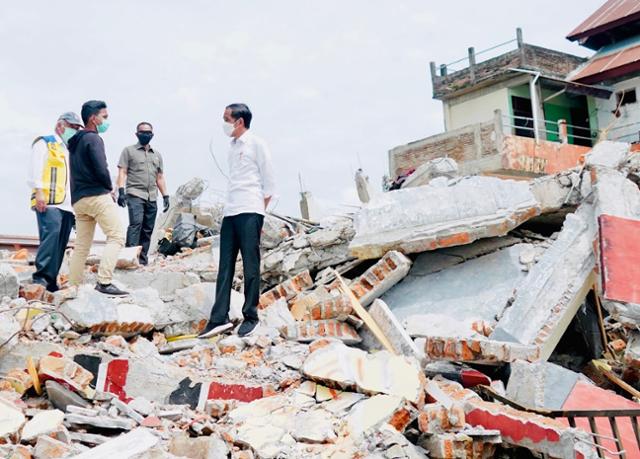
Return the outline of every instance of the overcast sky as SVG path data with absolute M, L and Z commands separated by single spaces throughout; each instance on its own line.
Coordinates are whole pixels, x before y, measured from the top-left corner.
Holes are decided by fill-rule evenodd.
M 587 56 L 589 51 L 567 41 L 564 36 L 599 6 L 604 0 L 539 1 L 533 2 L 500 1 L 354 0 L 294 1 L 140 0 L 78 1 L 25 0 L 4 3 L 0 17 L 0 157 L 2 161 L 1 201 L 4 209 L 1 234 L 37 234 L 34 216 L 28 208 L 29 191 L 25 181 L 31 140 L 38 135 L 51 133 L 57 115 L 67 110 L 80 111 L 81 104 L 88 99 L 104 99 L 109 106 L 111 127 L 104 137 L 112 175 L 122 148 L 135 142 L 134 132 L 137 121 L 148 120 L 154 124 L 156 135 L 152 143 L 163 155 L 170 192 L 195 175 L 209 181 L 208 201 L 215 199 L 225 187 L 224 177 L 217 171 L 209 152 L 209 143 L 225 169 L 228 140 L 220 128 L 223 107 L 232 102 L 247 102 L 254 114 L 253 131 L 264 138 L 271 147 L 280 198 L 275 212 L 298 216 L 299 175 L 326 211 L 331 207 L 358 203 L 352 176 L 357 167 L 362 166 L 377 189 L 387 168 L 387 152 L 391 147 L 443 131 L 441 103 L 432 99 L 428 62 L 447 63 L 465 56 L 469 45 L 481 50 L 515 37 L 515 27 L 523 27 L 525 42 Z

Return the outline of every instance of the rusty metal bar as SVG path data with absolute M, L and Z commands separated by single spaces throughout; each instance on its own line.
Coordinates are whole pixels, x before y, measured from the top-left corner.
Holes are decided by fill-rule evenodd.
M 591 432 L 596 435 L 592 435 L 592 437 L 597 448 L 596 447 L 597 453 L 599 458 L 604 459 L 604 457 L 602 453 L 602 449 L 603 445 L 600 444 L 599 433 L 596 425 L 595 418 L 591 416 L 588 417 L 589 424 L 591 431 Z
M 631 421 L 636 440 L 636 443 L 640 449 L 640 433 L 638 425 L 637 417 L 635 416 L 629 416 L 629 417 Z
M 615 417 L 609 417 L 609 422 L 613 433 L 615 438 L 616 450 L 619 454 L 622 459 L 626 459 L 626 455 L 624 447 L 622 443 L 622 438 L 619 431 L 617 423 Z

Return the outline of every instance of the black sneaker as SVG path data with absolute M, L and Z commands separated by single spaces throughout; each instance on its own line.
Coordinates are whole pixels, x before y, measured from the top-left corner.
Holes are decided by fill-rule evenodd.
M 209 322 L 205 328 L 198 334 L 197 338 L 209 338 L 225 332 L 233 328 L 233 323 L 227 322 L 220 324 L 216 324 Z
M 121 290 L 113 284 L 106 284 L 96 283 L 95 290 L 106 295 L 113 296 L 122 296 L 130 294 L 125 291 Z
M 259 324 L 259 320 L 244 320 L 240 326 L 238 330 L 238 336 L 243 337 L 251 336 L 257 328 Z

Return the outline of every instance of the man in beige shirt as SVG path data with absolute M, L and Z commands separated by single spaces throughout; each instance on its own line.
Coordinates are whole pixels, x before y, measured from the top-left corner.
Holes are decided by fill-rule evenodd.
M 153 136 L 153 126 L 148 122 L 142 122 L 137 125 L 136 134 L 139 143 L 124 148 L 118 164 L 119 171 L 117 180 L 118 192 L 118 204 L 122 207 L 128 206 L 129 224 L 127 231 L 126 247 L 142 246 L 139 260 L 141 264 L 145 265 L 149 262 L 147 256 L 155 223 L 157 211 L 157 195 L 159 190 L 163 197 L 163 213 L 169 209 L 169 197 L 167 193 L 164 175 L 163 159 L 159 152 L 149 144 Z

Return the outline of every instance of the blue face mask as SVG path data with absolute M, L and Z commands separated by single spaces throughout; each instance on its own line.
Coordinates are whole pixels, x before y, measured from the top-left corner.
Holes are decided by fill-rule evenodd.
M 101 124 L 97 126 L 97 132 L 99 133 L 103 133 L 107 131 L 110 125 L 109 121 L 105 119 Z
M 64 131 L 60 136 L 64 143 L 68 145 L 70 138 L 74 136 L 77 132 L 77 130 L 72 128 L 66 127 L 65 127 Z

